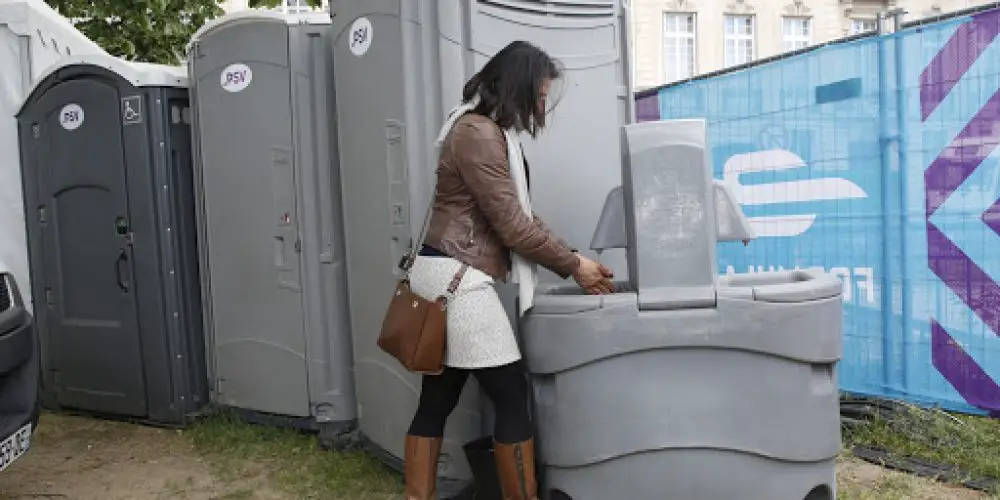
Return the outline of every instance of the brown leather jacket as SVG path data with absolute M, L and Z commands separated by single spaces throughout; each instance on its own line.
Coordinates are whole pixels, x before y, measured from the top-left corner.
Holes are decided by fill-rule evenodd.
M 554 235 L 541 219 L 525 215 L 518 201 L 515 185 L 510 176 L 506 141 L 502 131 L 490 118 L 470 113 L 458 120 L 442 145 L 432 214 L 424 243 L 499 280 L 505 280 L 510 266 L 509 249 L 565 278 L 569 276 L 579 267 L 579 258 L 564 241 Z

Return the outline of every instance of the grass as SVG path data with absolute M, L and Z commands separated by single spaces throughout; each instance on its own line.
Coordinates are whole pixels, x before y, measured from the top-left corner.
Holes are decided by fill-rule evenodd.
M 320 449 L 314 436 L 291 430 L 247 424 L 231 415 L 220 413 L 208 417 L 187 432 L 198 452 L 212 459 L 213 467 L 223 480 L 237 481 L 245 478 L 258 477 L 263 471 L 275 486 L 302 499 L 364 499 L 399 498 L 402 492 L 401 477 L 364 452 L 331 452 Z M 251 497 L 254 491 L 249 488 L 225 497 L 231 500 Z
M 253 425 L 223 413 L 210 416 L 186 433 L 200 454 L 210 457 L 221 479 L 231 481 L 257 477 L 265 470 L 268 482 L 298 498 L 345 499 L 392 499 L 400 497 L 402 490 L 400 476 L 363 452 L 330 452 L 319 449 L 315 437 L 290 430 Z M 946 465 L 956 465 L 978 478 L 1000 479 L 1000 422 L 990 419 L 952 415 L 937 411 L 913 408 L 886 418 L 878 418 L 868 425 L 845 432 L 845 446 L 863 445 L 891 450 L 895 455 L 918 458 Z M 843 473 L 838 480 L 838 500 L 936 500 L 948 498 L 977 498 L 969 492 L 958 489 L 941 493 L 946 486 L 937 486 L 928 480 L 897 472 L 884 472 L 865 478 L 850 477 Z M 254 490 L 248 487 L 223 498 L 233 500 L 253 497 Z M 858 463 L 846 450 L 842 461 Z M 950 496 L 953 491 L 962 496 Z
M 850 446 L 859 445 L 888 450 L 892 456 L 913 458 L 941 465 L 958 467 L 965 475 L 958 480 L 979 479 L 1000 481 L 1000 420 L 976 416 L 956 415 L 933 409 L 923 409 L 911 406 L 901 406 L 899 410 L 887 415 L 880 415 L 869 424 L 845 431 L 845 443 Z
M 133 442 L 156 447 L 167 453 L 183 450 L 209 466 L 209 471 L 223 487 L 216 490 L 214 500 L 289 498 L 334 500 L 363 499 L 395 500 L 402 497 L 401 477 L 364 452 L 334 452 L 321 450 L 315 436 L 294 431 L 249 424 L 233 415 L 219 413 L 206 417 L 185 431 L 151 432 L 140 427 L 94 420 L 47 415 L 36 440 L 40 450 L 49 443 L 61 443 L 72 455 L 79 446 L 89 448 L 91 443 L 112 443 L 119 448 Z M 968 416 L 955 416 L 938 411 L 911 408 L 874 419 L 870 424 L 844 431 L 845 449 L 860 445 L 890 450 L 894 456 L 916 458 L 940 464 L 957 466 L 976 479 L 1000 479 L 1000 421 Z M 902 473 L 888 472 L 860 461 L 845 450 L 838 473 L 838 500 L 893 500 L 1000 499 L 1000 495 L 984 496 L 962 488 L 954 488 Z M 199 486 L 182 474 L 164 486 L 163 498 L 184 498 L 183 493 Z
M 869 484 L 855 484 L 842 480 L 838 482 L 837 500 L 916 500 L 926 482 L 914 477 L 899 473 L 889 473 L 878 478 Z

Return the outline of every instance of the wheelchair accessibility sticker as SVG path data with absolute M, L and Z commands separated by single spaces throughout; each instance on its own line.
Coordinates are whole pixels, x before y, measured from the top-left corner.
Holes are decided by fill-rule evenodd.
M 122 98 L 122 109 L 121 111 L 124 125 L 138 124 L 143 122 L 141 96 L 130 96 Z

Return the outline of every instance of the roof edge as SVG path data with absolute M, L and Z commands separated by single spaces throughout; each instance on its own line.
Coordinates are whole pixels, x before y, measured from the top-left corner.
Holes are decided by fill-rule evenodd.
M 211 20 L 203 25 L 194 33 L 189 41 L 185 46 L 185 51 L 190 52 L 191 46 L 201 40 L 206 34 L 229 25 L 245 22 L 260 21 L 270 21 L 292 25 L 299 25 L 303 24 L 318 25 L 331 24 L 332 20 L 329 14 L 325 12 L 312 12 L 300 14 L 286 14 L 272 11 L 252 9 L 247 9 L 226 14 Z
M 60 31 L 60 35 L 73 38 L 73 40 L 58 40 L 62 43 L 70 42 L 79 50 L 80 46 L 87 45 L 86 49 L 92 52 L 105 53 L 104 49 L 77 29 L 72 22 L 44 2 L 27 0 L 0 0 L 0 24 L 5 25 L 15 34 L 19 36 L 33 38 L 37 36 L 34 30 L 38 22 L 49 23 L 43 28 L 47 31 L 53 28 Z
M 35 81 L 35 85 L 27 94 L 19 106 L 16 114 L 20 114 L 29 100 L 33 98 L 38 87 L 60 70 L 74 66 L 90 66 L 99 67 L 116 74 L 137 88 L 150 87 L 189 88 L 189 82 L 187 74 L 183 67 L 128 61 L 106 54 L 83 54 L 85 55 L 68 56 L 61 59 L 43 70 Z

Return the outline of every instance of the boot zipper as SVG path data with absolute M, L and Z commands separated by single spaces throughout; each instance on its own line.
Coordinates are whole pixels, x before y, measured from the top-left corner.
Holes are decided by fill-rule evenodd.
M 514 450 L 518 476 L 518 480 L 521 498 L 525 500 L 532 500 L 527 497 L 526 482 L 523 459 L 523 451 L 521 445 L 516 445 Z

